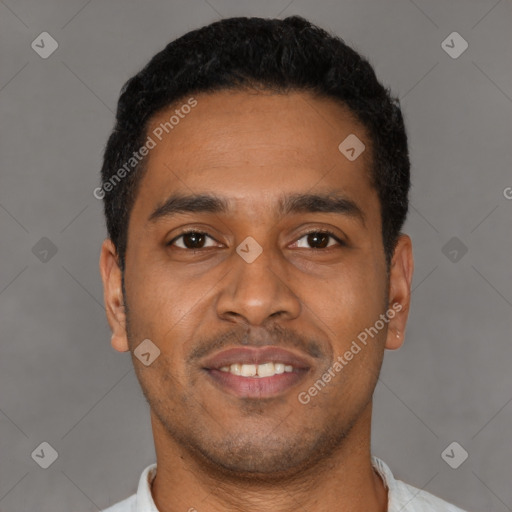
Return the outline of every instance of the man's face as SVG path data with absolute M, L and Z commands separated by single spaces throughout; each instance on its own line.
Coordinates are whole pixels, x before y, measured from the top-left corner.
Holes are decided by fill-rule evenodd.
M 380 206 L 376 191 L 370 186 L 371 147 L 364 129 L 338 103 L 301 93 L 278 95 L 238 92 L 196 95 L 197 105 L 160 141 L 150 150 L 147 171 L 141 182 L 129 222 L 125 277 L 127 334 L 122 319 L 114 334 L 133 351 L 143 340 L 150 339 L 161 353 L 148 367 L 133 357 L 136 373 L 152 411 L 155 435 L 165 437 L 216 466 L 237 472 L 268 473 L 294 470 L 334 451 L 353 426 L 370 418 L 371 398 L 378 376 L 390 323 L 370 338 L 341 370 L 332 371 L 337 357 L 345 355 L 362 331 L 373 326 L 388 307 L 388 284 L 381 232 Z M 349 134 L 355 134 L 366 146 L 366 150 L 352 162 L 337 147 Z M 214 208 L 214 201 L 184 201 L 177 212 L 171 205 L 161 208 L 171 196 L 192 196 L 213 195 L 226 204 L 224 210 Z M 331 368 L 331 378 L 310 401 L 298 399 Z M 171 116 L 178 105 L 157 115 L 148 130 L 148 134 Z M 336 209 L 325 198 L 343 199 Z M 304 200 L 303 195 L 323 196 L 324 200 Z M 250 376 L 257 362 L 260 374 L 271 376 Z

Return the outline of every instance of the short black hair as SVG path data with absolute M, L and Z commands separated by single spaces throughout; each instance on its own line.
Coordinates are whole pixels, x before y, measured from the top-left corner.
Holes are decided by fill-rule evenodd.
M 145 159 L 134 161 L 133 156 L 146 141 L 149 121 L 160 111 L 193 94 L 232 89 L 264 89 L 276 92 L 305 91 L 337 101 L 346 107 L 364 127 L 370 138 L 372 164 L 369 175 L 380 201 L 383 246 L 388 270 L 399 235 L 407 214 L 410 183 L 410 167 L 406 132 L 398 100 L 378 81 L 370 63 L 340 38 L 329 33 L 299 16 L 292 16 L 284 19 L 269 19 L 240 17 L 224 19 L 187 33 L 169 44 L 152 58 L 144 68 L 125 83 L 118 102 L 115 126 L 106 145 L 101 173 L 101 191 L 108 234 L 116 248 L 120 267 L 124 271 L 130 213 L 134 204 L 139 184 L 145 170 Z M 133 169 L 130 173 L 126 165 L 131 158 Z

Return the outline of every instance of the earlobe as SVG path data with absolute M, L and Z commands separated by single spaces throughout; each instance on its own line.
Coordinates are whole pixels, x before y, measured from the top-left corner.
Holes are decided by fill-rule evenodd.
M 120 352 L 125 352 L 129 351 L 129 347 L 128 345 L 126 336 L 120 336 L 113 333 L 111 337 L 111 346 L 116 350 Z
M 126 330 L 126 319 L 122 286 L 122 273 L 118 263 L 117 252 L 114 245 L 110 239 L 105 239 L 102 245 L 99 264 L 103 284 L 106 313 L 109 324 L 112 331 L 111 344 L 114 349 L 121 352 L 129 351 L 129 347 Z
M 412 248 L 412 243 L 409 236 L 401 234 L 396 245 L 390 268 L 389 287 L 389 295 L 388 299 L 389 303 L 388 315 L 390 319 L 388 326 L 388 330 L 385 344 L 385 348 L 389 350 L 397 350 L 403 345 L 405 336 L 406 325 L 410 307 L 411 286 L 414 267 Z
M 389 329 L 388 332 L 386 341 L 385 348 L 389 350 L 396 350 L 400 349 L 403 345 L 405 338 L 404 334 L 398 330 L 393 330 Z

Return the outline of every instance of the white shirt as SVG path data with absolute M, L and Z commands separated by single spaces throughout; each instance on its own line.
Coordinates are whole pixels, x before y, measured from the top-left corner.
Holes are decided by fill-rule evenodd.
M 372 456 L 372 464 L 379 474 L 388 490 L 388 507 L 387 512 L 466 512 L 459 508 L 427 492 L 395 479 L 389 467 L 379 458 Z M 137 493 L 110 507 L 102 512 L 158 512 L 151 494 L 150 484 L 156 475 L 156 462 L 145 468 L 142 473 L 139 482 Z

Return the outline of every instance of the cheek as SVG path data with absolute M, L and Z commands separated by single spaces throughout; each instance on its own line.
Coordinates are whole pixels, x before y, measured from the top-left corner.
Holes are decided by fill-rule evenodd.
M 157 345 L 161 353 L 165 358 L 165 368 L 171 368 L 175 377 L 182 374 L 187 353 L 193 345 L 198 333 L 202 328 L 201 324 L 211 322 L 213 317 L 211 293 L 217 290 L 214 280 L 208 275 L 192 278 L 183 273 L 176 273 L 158 264 L 152 266 L 148 264 L 134 271 L 127 279 L 130 284 L 126 291 L 129 306 L 130 340 L 133 347 L 147 338 Z M 162 364 L 164 357 L 159 358 Z
M 378 268 L 370 262 L 365 263 L 362 256 L 357 262 L 333 268 L 328 279 L 310 279 L 306 276 L 301 277 L 301 288 L 300 295 L 305 304 L 304 313 L 316 317 L 331 331 L 327 333 L 330 337 L 334 335 L 342 341 L 357 335 L 362 330 L 375 322 L 384 311 L 385 303 L 385 282 Z
M 201 295 L 199 281 L 188 279 L 182 275 L 173 273 L 171 269 L 147 262 L 145 265 L 141 265 L 126 278 L 130 285 L 127 291 L 131 315 L 138 323 L 156 328 L 160 326 L 167 328 L 177 323 L 191 311 Z

